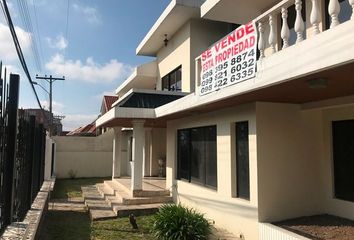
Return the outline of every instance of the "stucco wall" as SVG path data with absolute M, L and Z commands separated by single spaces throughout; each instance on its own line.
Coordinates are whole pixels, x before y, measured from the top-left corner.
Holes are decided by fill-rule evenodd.
M 168 122 L 167 131 L 167 173 L 166 186 L 169 187 L 173 185 L 173 196 L 176 201 L 194 207 L 204 213 L 206 213 L 206 217 L 214 220 L 216 225 L 224 228 L 236 234 L 243 234 L 248 239 L 257 239 L 258 235 L 258 217 L 257 208 L 258 204 L 257 181 L 257 154 L 256 152 L 257 146 L 255 116 L 255 104 L 249 104 L 233 108 L 229 108 L 205 114 L 200 114 L 190 117 Z M 211 189 L 183 181 L 175 180 L 176 176 L 176 148 L 177 130 L 179 129 L 204 126 L 217 125 L 217 190 Z M 235 165 L 235 156 L 234 149 L 235 145 L 234 134 L 234 123 L 240 121 L 249 121 L 250 178 L 250 190 L 251 197 L 250 201 L 239 199 L 234 197 L 236 187 L 235 174 L 236 170 Z
M 158 176 L 159 172 L 159 168 L 158 161 L 160 159 L 166 160 L 166 129 L 158 128 L 153 128 L 152 131 L 152 142 L 151 171 L 151 176 Z
M 111 130 L 97 137 L 55 137 L 54 140 L 56 144 L 56 174 L 57 178 L 68 178 L 70 169 L 76 172 L 76 177 L 103 177 L 112 176 L 112 162 L 113 140 L 113 132 Z
M 302 110 L 301 105 L 268 103 L 257 103 L 257 130 L 259 194 L 259 218 L 261 222 L 269 222 L 302 216 L 328 213 L 354 220 L 354 203 L 334 198 L 332 138 L 332 121 L 354 119 L 354 106 L 332 106 L 328 109 L 318 109 Z
M 47 136 L 46 137 L 45 155 L 45 164 L 44 179 L 47 180 L 51 179 L 52 163 L 52 146 L 53 140 Z M 54 156 L 55 158 L 55 155 Z
M 182 65 L 182 92 L 190 92 L 190 57 L 190 23 L 186 23 L 183 27 L 172 36 L 169 36 L 169 40 L 168 45 L 161 48 L 157 54 L 158 74 L 157 89 L 161 91 L 161 78 L 163 77 L 181 65 Z
M 230 30 L 228 25 L 230 24 L 199 19 L 192 19 L 179 29 L 174 35 L 169 37 L 169 41 L 167 46 L 160 49 L 157 55 L 158 71 L 158 76 L 157 89 L 161 89 L 161 78 L 169 73 L 181 65 L 182 65 L 182 92 L 194 92 L 195 88 L 195 59 L 213 43 L 217 41 L 227 34 Z
M 270 222 L 299 216 L 303 216 L 321 213 L 320 179 L 318 170 L 319 156 L 318 152 L 321 141 L 319 116 L 315 114 L 311 116 L 307 113 L 301 112 L 301 105 L 289 104 L 267 103 L 257 103 L 257 142 L 258 168 L 259 220 L 262 222 Z M 314 123 L 318 123 L 317 128 Z

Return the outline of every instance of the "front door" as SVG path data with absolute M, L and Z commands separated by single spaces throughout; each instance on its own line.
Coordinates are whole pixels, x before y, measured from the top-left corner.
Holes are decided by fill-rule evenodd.
M 334 121 L 332 124 L 333 148 L 333 155 L 334 177 L 334 193 L 336 198 L 340 199 L 354 202 L 354 137 L 354 120 L 347 120 L 343 121 Z

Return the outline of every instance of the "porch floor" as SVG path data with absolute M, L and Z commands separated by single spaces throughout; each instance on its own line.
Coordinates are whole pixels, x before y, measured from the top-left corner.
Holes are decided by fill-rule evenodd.
M 155 177 L 144 177 L 143 180 L 143 191 L 157 191 L 166 190 L 166 180 L 165 178 Z M 131 178 L 129 177 L 122 177 L 113 179 L 125 187 L 130 190 L 131 188 Z

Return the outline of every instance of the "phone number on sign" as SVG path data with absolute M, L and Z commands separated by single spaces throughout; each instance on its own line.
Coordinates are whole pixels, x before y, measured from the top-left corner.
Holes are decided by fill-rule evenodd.
M 222 63 L 218 65 L 213 69 L 209 70 L 202 74 L 201 91 L 202 94 L 205 93 L 220 89 L 222 87 L 240 82 L 254 76 L 255 70 L 255 54 L 256 54 L 254 49 L 250 49 L 242 54 L 236 56 L 229 60 Z

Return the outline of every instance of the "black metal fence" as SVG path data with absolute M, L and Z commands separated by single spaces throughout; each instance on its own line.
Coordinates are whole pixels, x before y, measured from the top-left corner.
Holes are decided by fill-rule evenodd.
M 19 92 L 19 75 L 10 74 L 7 81 L 6 72 L 2 74 L 2 67 L 0 62 L 0 235 L 6 226 L 15 221 L 22 221 L 36 196 L 44 179 L 45 150 L 46 134 L 43 124 L 37 123 L 34 116 L 30 116 L 23 110 L 18 110 Z

